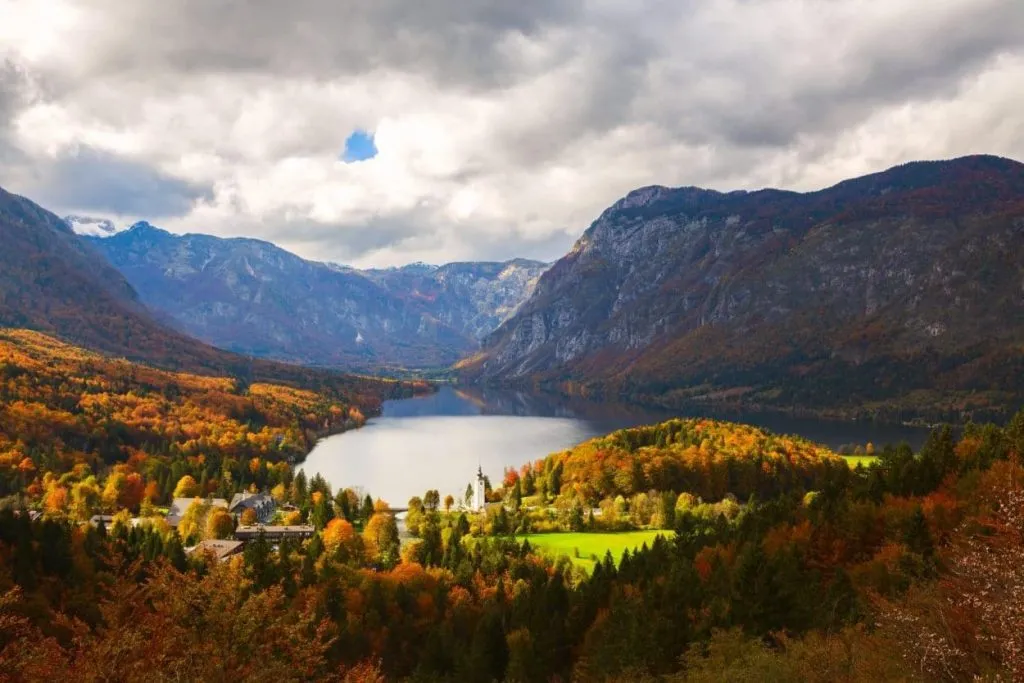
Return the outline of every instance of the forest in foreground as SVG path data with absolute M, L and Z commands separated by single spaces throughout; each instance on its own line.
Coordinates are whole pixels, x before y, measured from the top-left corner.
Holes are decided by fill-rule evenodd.
M 681 420 L 613 433 L 509 474 L 490 493 L 486 513 L 469 513 L 431 491 L 413 501 L 414 539 L 401 543 L 388 504 L 292 471 L 318 434 L 358 426 L 379 404 L 380 394 L 329 395 L 296 387 L 172 373 L 87 352 L 35 333 L 4 330 L 0 342 L 0 680 L 66 680 L 615 681 L 749 681 L 1010 680 L 1024 676 L 1024 413 L 1007 424 L 936 430 L 918 453 L 898 444 L 878 449 L 875 462 L 853 468 L 821 446 L 741 425 L 705 420 Z M 674 532 L 632 552 L 598 558 L 589 572 L 536 551 L 517 533 L 660 528 Z M 229 558 L 187 550 L 202 542 L 230 539 L 237 523 L 208 501 L 264 491 L 276 501 L 281 523 L 312 528 L 310 538 L 272 542 L 260 534 Z M 172 527 L 165 518 L 167 505 L 180 498 L 196 498 L 190 518 Z

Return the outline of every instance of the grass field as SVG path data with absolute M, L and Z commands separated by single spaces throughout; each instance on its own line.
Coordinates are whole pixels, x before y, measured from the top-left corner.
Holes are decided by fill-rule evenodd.
M 878 460 L 877 456 L 871 455 L 844 455 L 843 457 L 851 469 L 856 468 L 860 464 L 866 467 Z
M 645 542 L 649 547 L 657 536 L 662 535 L 669 539 L 675 532 L 662 530 L 605 533 L 561 533 L 531 534 L 516 536 L 519 541 L 528 540 L 532 547 L 552 557 L 564 555 L 570 558 L 573 563 L 590 571 L 594 565 L 591 554 L 602 560 L 609 549 L 617 564 L 625 548 L 631 550 L 641 547 Z M 579 557 L 575 557 L 577 548 Z

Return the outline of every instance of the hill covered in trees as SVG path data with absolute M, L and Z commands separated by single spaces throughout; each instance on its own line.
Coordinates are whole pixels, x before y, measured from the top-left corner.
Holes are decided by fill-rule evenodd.
M 903 446 L 886 446 L 871 467 L 851 469 L 821 446 L 739 425 L 697 419 L 621 431 L 543 460 L 501 483 L 505 503 L 480 514 L 459 511 L 432 490 L 417 500 L 416 540 L 402 544 L 386 504 L 293 472 L 290 461 L 301 456 L 315 432 L 357 425 L 374 400 L 157 370 L 84 351 L 32 332 L 5 332 L 0 340 L 0 479 L 7 495 L 0 502 L 0 671 L 16 680 L 63 679 L 277 680 L 402 681 L 671 681 L 736 680 L 899 681 L 1014 677 L 1022 668 L 1024 474 L 1024 413 L 1004 427 L 969 425 L 958 439 L 949 429 L 936 430 L 918 454 Z M 675 538 L 595 561 L 592 575 L 545 557 L 512 535 L 534 506 L 585 524 L 571 510 L 622 498 L 635 525 L 669 527 Z M 171 495 L 227 494 L 248 488 L 269 490 L 292 524 L 310 524 L 313 537 L 271 544 L 260 535 L 224 561 L 183 549 L 197 538 L 221 535 L 220 521 L 170 528 L 155 509 Z M 638 512 L 651 492 L 684 500 L 669 510 Z M 84 523 L 92 511 L 115 514 L 110 525 Z M 529 478 L 536 493 L 515 502 Z
M 275 472 L 290 471 L 289 463 L 304 456 L 319 435 L 359 426 L 366 415 L 379 412 L 383 385 L 391 396 L 410 395 L 415 387 L 409 384 L 351 379 L 345 392 L 300 389 L 284 385 L 256 382 L 246 385 L 236 379 L 165 371 L 87 351 L 32 331 L 0 329 L 0 498 L 13 497 L 48 511 L 84 520 L 95 513 L 129 509 L 137 514 L 144 501 L 154 506 L 168 502 L 180 478 L 189 475 L 199 484 L 198 495 L 217 494 L 227 496 L 252 484 L 261 489 L 278 483 Z
M 621 430 L 586 442 L 569 450 L 551 455 L 540 466 L 542 471 L 559 471 L 559 493 L 568 492 L 591 504 L 605 497 L 628 496 L 652 490 L 690 493 L 709 501 L 717 501 L 730 494 L 744 500 L 752 496 L 765 499 L 785 493 L 797 493 L 818 489 L 832 470 L 847 468 L 845 461 L 827 449 L 798 437 L 778 436 L 754 427 L 706 419 L 673 420 L 656 425 Z

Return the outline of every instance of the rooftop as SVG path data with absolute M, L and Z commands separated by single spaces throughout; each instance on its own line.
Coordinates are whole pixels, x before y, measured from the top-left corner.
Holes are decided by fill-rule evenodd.
M 235 539 L 249 539 L 256 538 L 261 532 L 270 539 L 288 537 L 301 537 L 299 538 L 311 537 L 315 532 L 315 528 L 310 525 L 250 525 L 246 526 L 240 526 L 235 529 Z
M 217 560 L 222 561 L 228 557 L 241 551 L 244 545 L 244 541 L 232 540 L 218 540 L 205 540 L 187 551 L 189 555 L 199 552 L 207 552 L 213 554 Z
M 273 499 L 270 495 L 263 493 L 235 493 L 228 507 L 229 511 L 234 512 L 239 507 L 256 507 L 274 503 Z

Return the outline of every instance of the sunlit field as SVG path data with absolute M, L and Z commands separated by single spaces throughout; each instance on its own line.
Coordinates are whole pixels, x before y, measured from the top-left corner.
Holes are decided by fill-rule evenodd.
M 529 534 L 516 537 L 519 541 L 528 540 L 531 546 L 553 557 L 564 555 L 569 557 L 575 564 L 591 571 L 594 565 L 594 557 L 601 561 L 609 549 L 617 565 L 624 550 L 628 549 L 632 551 L 646 543 L 649 547 L 659 535 L 671 538 L 675 533 L 667 530 L 645 530 L 643 531 L 597 533 L 575 532 L 561 533 Z
M 855 469 L 859 465 L 867 467 L 878 460 L 878 457 L 873 455 L 844 455 L 843 457 L 851 469 Z

